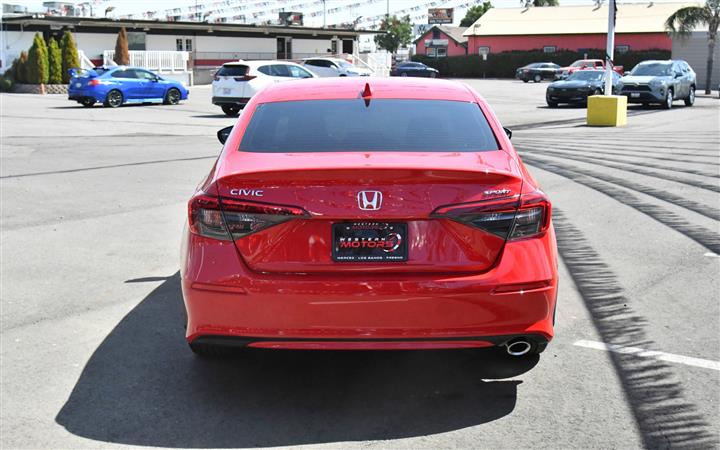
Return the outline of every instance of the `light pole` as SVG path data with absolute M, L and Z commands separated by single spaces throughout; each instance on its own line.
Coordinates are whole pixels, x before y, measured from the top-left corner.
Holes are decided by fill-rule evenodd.
M 615 0 L 609 0 L 607 44 L 605 62 L 605 76 L 604 95 L 609 96 L 613 95 L 612 89 L 613 71 L 614 45 L 615 22 L 616 16 L 616 7 Z

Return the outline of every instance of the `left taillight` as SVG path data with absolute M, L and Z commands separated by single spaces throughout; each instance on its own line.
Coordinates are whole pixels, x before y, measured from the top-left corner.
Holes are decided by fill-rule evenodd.
M 201 193 L 191 199 L 188 206 L 189 226 L 191 232 L 205 237 L 221 240 L 234 240 L 295 218 L 304 217 L 309 214 L 301 208 L 236 200 L 216 197 Z
M 98 79 L 91 79 L 88 83 L 89 86 L 96 86 L 100 84 L 100 80 Z
M 538 190 L 533 192 L 510 198 L 440 207 L 432 215 L 433 217 L 451 219 L 482 230 L 508 240 L 522 239 L 541 235 L 549 228 L 551 219 L 551 205 L 545 194 Z

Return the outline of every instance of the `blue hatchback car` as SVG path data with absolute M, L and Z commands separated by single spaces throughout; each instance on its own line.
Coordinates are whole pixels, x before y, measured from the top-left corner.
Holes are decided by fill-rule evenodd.
M 117 107 L 123 104 L 136 103 L 153 103 L 176 104 L 188 97 L 188 90 L 178 81 L 166 79 L 145 69 L 121 66 L 111 67 L 101 66 L 90 70 L 80 69 L 69 69 L 71 77 L 68 88 L 68 98 L 77 102 L 88 108 L 99 102 L 110 107 Z

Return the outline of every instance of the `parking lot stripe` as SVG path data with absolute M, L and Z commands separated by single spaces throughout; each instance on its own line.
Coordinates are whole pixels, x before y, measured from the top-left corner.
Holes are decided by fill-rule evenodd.
M 626 354 L 633 354 L 639 357 L 652 358 L 668 362 L 681 364 L 720 371 L 720 362 L 705 359 L 690 357 L 668 353 L 643 349 L 635 347 L 626 347 L 615 345 L 609 345 L 601 342 L 584 340 L 579 340 L 573 345 L 582 347 L 619 353 Z

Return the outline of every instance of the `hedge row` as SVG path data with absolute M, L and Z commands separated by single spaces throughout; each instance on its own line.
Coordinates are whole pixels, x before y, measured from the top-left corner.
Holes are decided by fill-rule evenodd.
M 513 78 L 517 68 L 536 62 L 553 62 L 562 66 L 567 66 L 576 60 L 585 58 L 585 54 L 590 59 L 603 59 L 606 51 L 599 49 L 592 49 L 585 52 L 567 51 L 559 51 L 551 54 L 545 53 L 541 50 L 527 51 L 512 51 L 488 54 L 486 61 L 479 55 L 458 56 L 441 58 L 434 58 L 423 55 L 415 55 L 412 59 L 439 70 L 441 76 L 446 77 L 475 78 Z M 658 49 L 643 51 L 629 51 L 615 55 L 615 64 L 621 66 L 626 70 L 630 70 L 641 61 L 651 59 L 670 59 L 671 51 Z

